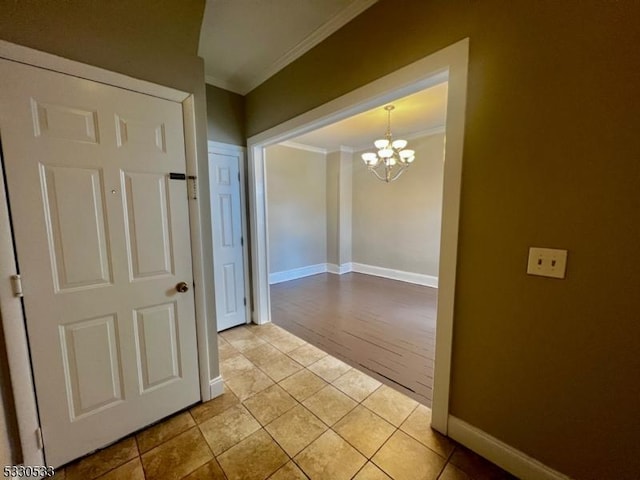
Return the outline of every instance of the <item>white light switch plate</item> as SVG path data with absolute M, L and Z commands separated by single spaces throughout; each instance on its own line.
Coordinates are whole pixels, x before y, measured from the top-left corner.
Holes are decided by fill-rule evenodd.
M 531 275 L 536 275 L 554 278 L 565 278 L 567 258 L 567 250 L 534 247 L 530 247 L 528 260 L 527 273 Z

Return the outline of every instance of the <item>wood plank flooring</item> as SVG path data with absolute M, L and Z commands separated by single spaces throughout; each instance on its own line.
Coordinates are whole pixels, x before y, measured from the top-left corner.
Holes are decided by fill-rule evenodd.
M 290 332 L 430 407 L 432 397 L 433 373 L 435 343 L 437 289 L 356 273 L 337 275 L 325 273 L 270 286 L 272 321 Z

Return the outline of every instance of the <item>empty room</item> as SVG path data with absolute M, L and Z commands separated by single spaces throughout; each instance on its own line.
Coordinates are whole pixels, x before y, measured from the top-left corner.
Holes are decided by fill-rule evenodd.
M 430 88 L 268 148 L 265 153 L 266 162 L 271 314 L 274 323 L 429 406 L 432 398 L 442 193 L 447 83 L 443 82 Z M 361 157 L 364 152 L 379 151 L 373 143 L 386 138 L 414 156 L 404 171 L 400 171 L 401 161 L 398 154 L 398 167 L 378 172 L 371 171 Z

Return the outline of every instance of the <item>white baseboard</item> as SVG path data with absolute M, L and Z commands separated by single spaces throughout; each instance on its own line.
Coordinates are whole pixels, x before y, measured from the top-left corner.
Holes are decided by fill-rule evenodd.
M 223 394 L 224 390 L 224 385 L 222 377 L 218 376 L 210 381 L 209 386 L 211 399 L 215 398 Z
M 347 263 L 339 265 L 330 263 L 328 264 L 327 265 L 327 272 L 329 273 L 341 275 L 352 271 L 352 263 Z
M 406 282 L 436 288 L 438 287 L 438 277 L 428 275 L 385 268 L 376 266 L 357 263 L 347 263 L 339 265 L 327 263 L 307 266 L 285 271 L 276 272 L 269 274 L 269 284 L 275 284 L 326 272 L 341 275 L 345 273 L 354 272 L 372 275 Z
M 357 263 L 352 263 L 352 271 L 401 281 L 436 288 L 438 287 L 438 277 L 428 275 L 385 268 L 376 266 Z
M 493 437 L 481 430 L 451 415 L 448 418 L 448 436 L 469 448 L 522 480 L 570 480 L 570 477 L 552 469 L 522 452 Z
M 298 268 L 285 271 L 275 272 L 269 274 L 269 284 L 275 284 L 309 276 L 327 272 L 327 264 L 325 263 Z

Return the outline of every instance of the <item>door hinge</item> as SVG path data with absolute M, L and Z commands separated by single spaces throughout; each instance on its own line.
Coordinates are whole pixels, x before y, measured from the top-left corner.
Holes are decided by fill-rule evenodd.
M 10 277 L 14 296 L 19 297 L 23 297 L 23 295 L 21 277 L 19 274 L 17 274 Z
M 38 449 L 42 450 L 44 448 L 44 444 L 42 432 L 41 428 L 37 428 L 35 432 L 36 436 L 36 441 Z
M 198 198 L 197 195 L 197 177 L 195 176 L 190 175 L 191 176 L 188 176 L 189 183 L 188 181 L 189 198 L 195 200 Z
M 241 179 L 240 174 L 239 172 L 237 175 L 237 176 L 239 183 Z
M 244 302 L 244 306 L 246 306 L 247 303 L 246 298 L 247 297 L 244 297 L 243 302 Z
M 242 236 L 240 240 L 241 240 L 241 246 L 244 246 L 244 240 Z

